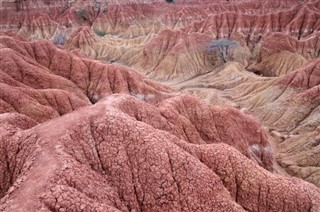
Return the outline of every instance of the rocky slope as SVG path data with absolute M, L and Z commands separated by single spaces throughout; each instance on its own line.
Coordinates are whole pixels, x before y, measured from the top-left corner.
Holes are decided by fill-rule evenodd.
M 1 211 L 42 210 L 40 211 L 71 210 L 126 211 L 175 210 L 203 211 L 222 210 L 234 211 L 255 210 L 263 211 L 274 210 L 305 210 L 316 211 L 320 209 L 320 193 L 318 188 L 301 180 L 272 173 L 273 156 L 266 132 L 253 117 L 235 109 L 209 105 L 190 95 L 174 93 L 171 89 L 146 79 L 132 71 L 117 65 L 104 64 L 71 54 L 46 41 L 29 42 L 8 36 L 1 36 L 1 111 L 1 181 Z
M 280 0 L 262 1 L 248 0 L 238 1 L 176 0 L 173 4 L 162 1 L 125 0 L 77 1 L 44 1 L 38 0 L 22 1 L 0 0 L 0 163 L 0 211 L 231 211 L 320 211 L 320 153 L 319 148 L 320 56 L 320 1 Z

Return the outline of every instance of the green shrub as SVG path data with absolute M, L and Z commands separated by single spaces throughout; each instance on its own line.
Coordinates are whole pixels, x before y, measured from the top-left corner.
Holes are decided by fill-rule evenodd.
M 101 37 L 103 37 L 108 33 L 102 30 L 94 30 L 97 35 Z

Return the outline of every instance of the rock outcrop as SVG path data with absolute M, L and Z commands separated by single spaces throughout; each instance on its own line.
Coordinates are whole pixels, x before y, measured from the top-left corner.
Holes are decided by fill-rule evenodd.
M 234 211 L 304 210 L 317 211 L 320 207 L 320 193 L 317 187 L 298 179 L 271 173 L 273 169 L 273 153 L 264 128 L 251 116 L 237 109 L 208 105 L 197 98 L 189 95 L 176 93 L 167 87 L 146 79 L 133 71 L 118 65 L 105 64 L 72 54 L 46 41 L 29 42 L 3 34 L 0 38 L 1 46 L 1 88 L 0 141 L 1 161 L 0 196 L 0 210 L 8 211 L 38 210 L 42 211 L 71 210 L 123 211 L 178 210 L 201 211 L 223 210 Z
M 125 0 L 82 0 L 54 1 L 38 0 L 22 1 L 0 0 L 0 174 L 0 211 L 320 211 L 319 129 L 320 119 L 320 45 L 319 38 L 320 3 L 316 0 L 301 1 L 297 0 L 241 1 L 177 0 L 171 3 L 165 1 Z

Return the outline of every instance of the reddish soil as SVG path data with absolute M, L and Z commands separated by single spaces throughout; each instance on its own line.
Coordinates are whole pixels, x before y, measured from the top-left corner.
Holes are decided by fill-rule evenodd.
M 20 4 L 7 0 L 0 1 L 0 211 L 291 211 L 320 211 L 320 129 L 320 75 L 319 56 L 320 2 L 316 0 L 300 1 L 296 0 L 240 1 L 177 0 L 173 3 L 137 0 L 65 1 L 28 0 Z M 222 55 L 208 50 L 208 45 L 228 40 L 237 44 Z

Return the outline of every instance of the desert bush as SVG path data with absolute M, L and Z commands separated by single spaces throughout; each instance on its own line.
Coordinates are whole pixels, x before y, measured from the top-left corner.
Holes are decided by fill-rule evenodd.
M 211 53 L 217 53 L 218 56 L 222 59 L 225 64 L 229 55 L 230 49 L 235 47 L 240 45 L 239 44 L 239 43 L 235 41 L 229 40 L 216 40 L 211 42 L 210 42 L 208 46 L 208 51 Z
M 94 30 L 97 35 L 101 37 L 103 37 L 108 33 L 102 30 Z
M 65 32 L 60 32 L 56 34 L 53 36 L 53 42 L 54 44 L 63 46 L 66 42 L 67 40 L 67 36 Z

